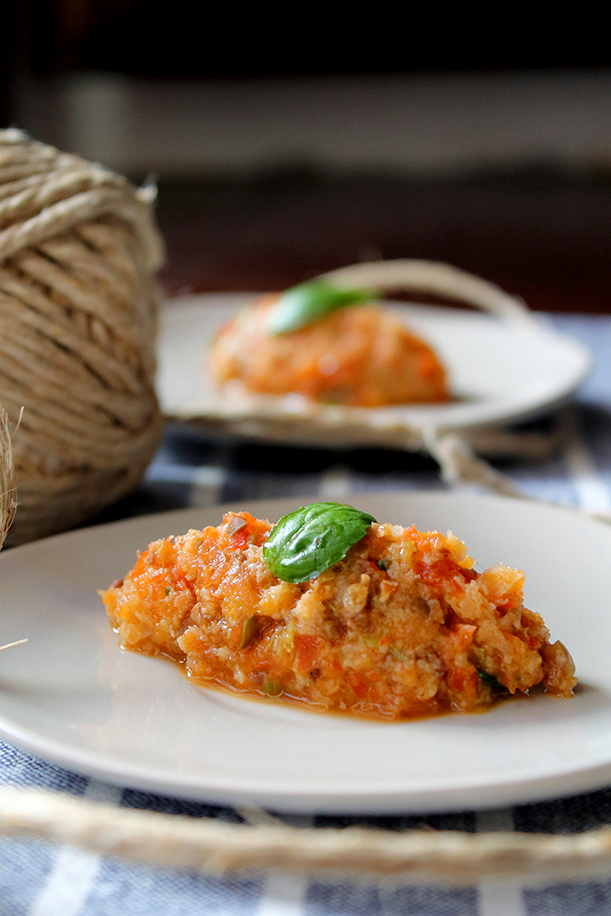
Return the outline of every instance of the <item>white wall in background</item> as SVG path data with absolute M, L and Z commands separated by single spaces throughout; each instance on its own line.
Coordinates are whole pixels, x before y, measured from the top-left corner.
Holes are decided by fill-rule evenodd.
M 431 174 L 538 159 L 559 161 L 570 166 L 611 161 L 611 70 L 596 71 L 380 76 L 234 81 L 157 82 L 90 73 L 48 83 L 30 83 L 21 87 L 17 101 L 18 125 L 37 137 L 127 173 L 213 174 L 262 168 L 282 163 L 311 164 L 330 171 L 358 171 L 369 168 L 424 174 Z

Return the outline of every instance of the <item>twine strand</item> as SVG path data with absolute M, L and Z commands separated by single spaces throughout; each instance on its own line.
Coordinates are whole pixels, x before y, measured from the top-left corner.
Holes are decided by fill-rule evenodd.
M 611 828 L 605 827 L 574 835 L 523 834 L 507 832 L 472 834 L 455 831 L 410 830 L 403 832 L 364 827 L 330 828 L 305 828 L 269 823 L 251 826 L 223 822 L 214 818 L 196 818 L 123 808 L 50 792 L 4 788 L 0 790 L 0 835 L 8 837 L 34 837 L 61 844 L 66 843 L 107 855 L 119 856 L 151 866 L 186 869 L 209 873 L 277 868 L 317 876 L 347 875 L 354 879 L 389 878 L 405 881 L 431 881 L 452 885 L 470 885 L 484 878 L 515 879 L 532 886 L 542 882 L 590 878 L 608 874 L 611 869 Z
M 508 294 L 496 285 L 456 267 L 444 263 L 414 259 L 397 259 L 386 261 L 361 263 L 329 272 L 321 277 L 343 287 L 371 287 L 379 291 L 401 291 L 415 293 L 428 293 L 475 306 L 525 329 L 535 328 L 535 321 L 531 313 L 522 301 Z

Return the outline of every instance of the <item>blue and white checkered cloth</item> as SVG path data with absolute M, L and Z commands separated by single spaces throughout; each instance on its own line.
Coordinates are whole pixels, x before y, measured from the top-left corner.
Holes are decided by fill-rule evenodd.
M 231 916 L 248 913 L 258 916 L 476 916 L 597 916 L 611 913 L 611 879 L 564 883 L 533 889 L 520 886 L 519 882 L 483 881 L 477 886 L 458 889 L 381 880 L 318 880 L 275 872 L 215 877 L 184 871 L 153 868 L 35 840 L 0 839 L 0 916 Z M 370 491 L 442 488 L 436 464 L 424 457 L 391 451 L 355 450 L 340 453 L 329 450 L 307 450 L 215 438 L 180 428 L 170 428 L 142 486 L 97 521 L 175 508 L 293 495 L 317 497 L 340 487 L 345 496 Z M 524 460 L 506 460 L 497 465 L 524 493 L 593 511 L 611 512 L 611 317 L 575 316 L 547 316 L 553 326 L 584 341 L 595 355 L 596 369 L 575 400 L 575 429 L 560 453 L 535 465 Z M 574 833 L 611 823 L 611 788 L 580 796 L 501 810 L 420 817 L 290 817 L 286 822 L 316 826 L 368 825 L 401 829 L 427 824 L 438 830 Z M 113 787 L 57 767 L 0 742 L 0 785 L 49 789 L 125 807 L 239 822 L 240 815 L 232 810 Z

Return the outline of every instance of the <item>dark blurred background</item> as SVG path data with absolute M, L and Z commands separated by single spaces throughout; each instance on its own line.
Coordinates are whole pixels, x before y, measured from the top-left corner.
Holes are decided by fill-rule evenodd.
M 330 26 L 324 10 L 288 11 L 280 22 L 258 7 L 196 7 L 181 0 L 162 7 L 136 0 L 26 0 L 5 10 L 6 52 L 0 60 L 0 117 L 2 126 L 19 126 L 36 138 L 99 161 L 139 182 L 153 175 L 158 185 L 158 217 L 169 252 L 162 278 L 167 292 L 279 289 L 338 266 L 368 259 L 410 257 L 444 260 L 484 276 L 525 299 L 533 309 L 611 313 L 611 68 L 582 43 L 533 42 L 530 50 L 504 30 L 503 52 L 495 35 L 475 35 L 446 19 L 443 44 L 433 10 L 427 23 L 395 21 L 378 9 L 355 31 L 355 21 Z

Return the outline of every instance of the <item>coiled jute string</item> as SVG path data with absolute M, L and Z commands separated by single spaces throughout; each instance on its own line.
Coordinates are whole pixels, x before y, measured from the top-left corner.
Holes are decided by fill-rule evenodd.
M 158 443 L 161 425 L 154 389 L 154 339 L 158 302 L 155 273 L 162 260 L 162 244 L 152 216 L 152 189 L 135 189 L 127 180 L 97 165 L 34 141 L 18 130 L 0 130 L 0 399 L 10 424 L 19 510 L 9 535 L 9 543 L 18 543 L 75 526 L 126 493 L 139 481 Z

